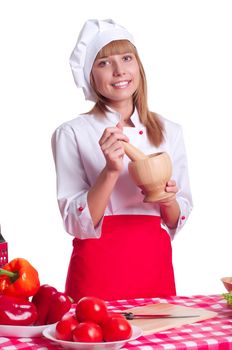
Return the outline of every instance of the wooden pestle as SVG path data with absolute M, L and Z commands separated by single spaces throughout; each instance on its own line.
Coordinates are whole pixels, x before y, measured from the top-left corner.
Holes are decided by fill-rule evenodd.
M 131 144 L 127 142 L 123 141 L 121 141 L 123 145 L 125 153 L 129 157 L 131 161 L 134 161 L 149 158 L 144 153 L 137 148 Z

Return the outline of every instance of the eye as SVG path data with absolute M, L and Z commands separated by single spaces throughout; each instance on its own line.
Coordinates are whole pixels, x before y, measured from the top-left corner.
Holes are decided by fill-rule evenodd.
M 133 59 L 132 55 L 128 54 L 127 54 L 123 56 L 123 61 L 131 61 Z
M 100 60 L 99 62 L 98 60 L 97 66 L 100 67 L 104 67 L 109 64 L 109 61 L 107 60 Z

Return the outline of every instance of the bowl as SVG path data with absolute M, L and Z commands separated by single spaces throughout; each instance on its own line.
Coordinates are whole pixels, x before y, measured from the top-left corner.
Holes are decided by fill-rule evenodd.
M 225 277 L 221 278 L 221 280 L 225 287 L 228 292 L 231 292 L 232 290 L 232 277 Z
M 55 324 L 46 328 L 43 332 L 43 336 L 48 339 L 58 344 L 65 349 L 70 350 L 116 350 L 122 348 L 126 343 L 136 339 L 141 336 L 142 336 L 142 329 L 138 327 L 134 326 L 132 326 L 132 335 L 129 339 L 120 341 L 110 342 L 89 343 L 83 342 L 76 342 L 59 340 L 55 338 L 55 332 L 56 324 Z

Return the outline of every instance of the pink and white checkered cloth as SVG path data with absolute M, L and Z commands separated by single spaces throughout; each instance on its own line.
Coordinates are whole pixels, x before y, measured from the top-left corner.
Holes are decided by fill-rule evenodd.
M 186 297 L 177 296 L 164 299 L 158 298 L 153 298 L 126 300 L 115 301 L 108 303 L 109 308 L 113 310 L 124 310 L 153 303 L 165 302 L 175 304 L 191 307 L 196 307 L 205 308 L 211 311 L 217 312 L 218 316 L 212 319 L 207 320 L 164 331 L 159 332 L 151 335 L 143 336 L 125 345 L 121 350 L 179 350 L 194 350 L 198 349 L 203 350 L 232 350 L 232 308 L 228 307 L 224 299 L 218 295 L 204 296 L 199 295 Z M 56 350 L 62 348 L 44 338 L 8 338 L 0 336 L 0 350 L 16 350 L 20 349 L 27 350 Z

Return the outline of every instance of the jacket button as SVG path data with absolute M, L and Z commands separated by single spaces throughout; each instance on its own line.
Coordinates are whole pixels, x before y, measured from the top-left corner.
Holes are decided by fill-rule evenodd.
M 181 220 L 185 220 L 185 216 L 183 216 L 182 215 Z
M 143 130 L 140 130 L 139 133 L 141 136 L 143 134 Z
M 83 207 L 80 206 L 78 209 L 81 213 L 83 211 Z

